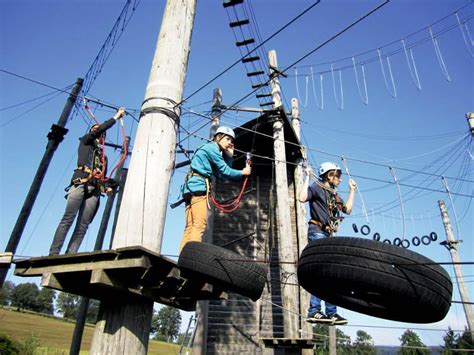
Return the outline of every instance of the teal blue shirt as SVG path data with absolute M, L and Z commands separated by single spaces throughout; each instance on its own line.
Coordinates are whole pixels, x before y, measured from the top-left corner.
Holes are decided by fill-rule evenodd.
M 214 140 L 198 148 L 191 161 L 191 169 L 195 172 L 203 176 L 208 177 L 214 176 L 220 180 L 230 179 L 231 180 L 239 180 L 242 176 L 242 171 L 231 168 L 233 159 L 225 156 L 221 151 L 218 145 Z M 182 187 L 182 194 L 206 191 L 206 184 L 203 178 L 196 176 L 190 176 L 189 178 Z

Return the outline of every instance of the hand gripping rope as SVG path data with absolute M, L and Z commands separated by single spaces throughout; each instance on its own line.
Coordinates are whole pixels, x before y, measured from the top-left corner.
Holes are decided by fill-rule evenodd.
M 106 182 L 110 180 L 110 178 L 113 174 L 118 168 L 125 160 L 127 156 L 128 152 L 127 140 L 125 131 L 123 117 L 120 118 L 122 137 L 123 138 L 122 153 L 120 159 L 110 172 L 109 177 L 105 177 L 105 169 L 103 169 L 99 172 L 93 172 L 93 177 L 102 182 Z M 100 125 L 100 123 L 94 115 L 88 105 L 87 99 L 84 96 L 83 101 L 85 110 L 91 117 L 95 122 L 95 123 Z M 100 139 L 100 143 L 102 146 L 102 154 L 101 158 L 102 162 L 102 166 L 105 167 L 106 162 L 105 155 L 105 137 L 102 135 Z
M 245 176 L 245 178 L 240 192 L 236 199 L 229 203 L 225 204 L 220 203 L 215 199 L 213 194 L 208 194 L 210 195 L 210 199 L 214 206 L 219 210 L 223 212 L 228 213 L 232 212 L 236 210 L 240 207 L 240 202 L 242 198 L 248 180 L 248 176 Z M 248 152 L 246 156 L 246 163 L 250 165 L 252 164 L 252 160 L 251 153 Z

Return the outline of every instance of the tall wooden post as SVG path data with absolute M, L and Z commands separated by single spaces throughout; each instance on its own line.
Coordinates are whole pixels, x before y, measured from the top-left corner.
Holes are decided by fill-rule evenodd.
M 192 350 L 192 355 L 202 355 L 206 354 L 207 348 L 207 335 L 208 319 L 209 301 L 198 301 L 196 309 L 197 320 L 196 323 L 196 328 Z M 220 120 L 222 109 L 221 110 L 222 100 L 222 89 L 216 88 L 213 93 L 213 103 L 211 111 L 211 124 L 209 138 L 212 140 L 217 129 L 220 125 Z M 203 240 L 208 243 L 212 243 L 214 214 L 212 208 L 208 214 L 207 228 Z M 212 177 L 212 183 L 215 187 L 215 177 Z
M 280 260 L 285 262 L 280 265 L 280 274 L 282 298 L 284 326 L 284 333 L 286 338 L 299 338 L 298 334 L 299 322 L 298 316 L 299 312 L 298 302 L 299 298 L 296 271 L 296 265 L 288 262 L 295 261 L 295 245 L 291 227 L 290 207 L 288 183 L 285 144 L 284 129 L 282 120 L 280 116 L 275 116 L 273 128 L 275 167 L 275 180 L 277 196 L 278 216 L 279 254 Z M 279 108 L 282 106 L 280 86 L 278 76 L 276 75 L 277 63 L 276 51 L 271 50 L 268 54 L 270 69 L 272 96 L 275 108 Z
M 463 278 L 459 255 L 457 251 L 460 240 L 455 240 L 453 236 L 452 227 L 444 200 L 439 200 L 438 203 L 441 213 L 446 235 L 446 242 L 443 243 L 450 252 L 453 263 L 457 283 L 466 318 L 467 324 L 473 338 L 474 338 L 474 317 L 473 308 L 470 303 L 470 297 Z
M 329 355 L 337 355 L 337 350 L 336 331 L 336 326 L 332 325 L 329 325 L 328 336 L 329 334 Z
M 45 152 L 39 165 L 27 195 L 6 247 L 5 252 L 15 253 L 27 222 L 37 197 L 50 163 L 57 148 L 62 141 L 65 135 L 68 131 L 65 127 L 70 114 L 83 84 L 83 78 L 78 78 L 69 96 L 57 123 L 52 125 L 51 130 L 47 135 L 48 141 Z M 9 264 L 0 264 L 0 288 L 2 287 L 9 269 Z
M 300 255 L 307 244 L 307 226 L 306 221 L 307 217 L 305 203 L 299 202 L 298 197 L 303 186 L 305 177 L 304 166 L 304 161 L 306 157 L 306 153 L 304 148 L 301 144 L 301 135 L 300 118 L 298 102 L 297 98 L 292 98 L 292 108 L 291 112 L 292 116 L 292 125 L 298 140 L 301 146 L 303 158 L 298 160 L 294 175 L 295 187 L 295 202 L 297 225 L 298 251 L 298 255 Z M 306 315 L 309 307 L 309 302 L 310 294 L 300 286 L 299 288 L 299 298 L 300 304 L 299 311 L 301 315 Z M 301 318 L 300 319 L 301 338 L 312 338 L 312 325 L 305 321 L 305 319 Z M 312 349 L 305 349 L 310 351 L 307 353 L 312 353 Z
M 195 0 L 168 0 L 165 9 L 142 109 L 126 183 L 114 237 L 113 248 L 132 246 L 141 246 L 157 253 L 161 250 L 171 175 L 174 169 L 180 109 L 176 104 L 181 101 L 188 60 L 190 44 L 196 4 Z M 90 354 L 146 354 L 153 310 L 153 301 L 131 301 L 127 303 L 101 302 L 99 316 L 92 342 Z

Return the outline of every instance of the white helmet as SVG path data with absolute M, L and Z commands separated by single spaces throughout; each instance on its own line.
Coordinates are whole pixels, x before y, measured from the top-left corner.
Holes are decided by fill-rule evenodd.
M 224 134 L 229 136 L 235 139 L 235 135 L 234 131 L 230 128 L 225 126 L 220 126 L 216 131 L 214 135 L 220 134 Z
M 325 162 L 321 164 L 319 168 L 319 174 L 320 178 L 322 176 L 329 171 L 333 170 L 340 171 L 341 171 L 341 169 L 336 163 L 330 162 Z

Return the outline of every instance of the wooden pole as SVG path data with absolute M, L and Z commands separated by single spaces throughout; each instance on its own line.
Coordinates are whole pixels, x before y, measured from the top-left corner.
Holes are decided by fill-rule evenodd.
M 199 301 L 197 304 L 196 311 L 197 319 L 194 342 L 192 349 L 192 355 L 202 355 L 206 354 L 207 348 L 207 339 L 208 319 L 209 301 Z M 213 93 L 213 103 L 211 111 L 211 124 L 209 138 L 212 140 L 217 129 L 220 125 L 220 120 L 222 111 L 221 107 L 222 103 L 222 89 L 216 88 Z M 214 214 L 212 208 L 208 214 L 207 228 L 203 240 L 208 243 L 212 243 L 213 237 Z M 215 185 L 215 179 L 213 176 L 211 184 Z
M 295 202 L 297 225 L 298 251 L 298 255 L 300 255 L 307 244 L 307 235 L 306 212 L 305 203 L 299 202 L 298 197 L 303 186 L 305 177 L 304 166 L 304 162 L 306 155 L 305 149 L 302 145 L 301 147 L 303 158 L 297 161 L 297 166 L 294 173 L 295 189 Z M 296 98 L 292 98 L 292 125 L 298 140 L 301 146 L 301 139 L 300 118 L 298 101 Z M 300 286 L 299 288 L 299 296 L 300 304 L 299 311 L 301 315 L 306 315 L 309 307 L 309 302 L 310 294 Z M 301 332 L 300 336 L 303 338 L 312 338 L 312 326 L 310 323 L 306 322 L 304 318 L 300 318 L 300 328 Z M 309 350 L 308 353 L 312 353 L 312 349 L 306 349 L 305 354 Z
M 47 135 L 48 141 L 45 152 L 39 165 L 21 210 L 7 244 L 5 251 L 15 253 L 35 202 L 47 171 L 54 154 L 57 148 L 62 141 L 65 135 L 68 131 L 65 127 L 70 114 L 83 84 L 83 78 L 78 78 L 68 98 L 57 123 L 51 127 L 51 131 Z M 10 264 L 0 264 L 0 288 L 3 287 L 4 282 L 9 269 Z
M 114 215 L 114 219 L 112 227 L 111 236 L 109 243 L 109 249 L 112 249 L 113 241 L 115 233 L 117 222 L 119 211 L 120 211 L 121 203 L 123 197 L 123 193 L 125 186 L 126 180 L 128 173 L 128 168 L 122 168 L 121 174 L 119 180 L 119 188 L 117 196 L 117 201 Z
M 144 100 L 132 155 L 112 247 L 117 248 L 131 246 L 141 246 L 159 253 L 161 250 L 171 175 L 175 164 L 176 147 L 180 110 L 177 104 L 181 101 L 188 60 L 196 4 L 196 0 L 168 0 L 166 5 Z M 96 325 L 90 352 L 92 354 L 146 354 L 150 330 L 153 307 L 153 301 L 115 302 L 101 302 L 99 313 L 99 320 Z
M 336 332 L 336 326 L 332 325 L 329 325 L 329 333 L 328 331 L 329 337 L 329 355 L 337 355 L 337 351 Z
M 285 145 L 284 129 L 282 120 L 280 116 L 275 116 L 273 128 L 275 167 L 275 180 L 277 196 L 278 216 L 279 254 L 280 260 L 289 261 L 295 261 L 296 257 L 295 246 L 291 228 L 290 206 L 288 184 Z M 296 273 L 296 265 L 289 263 L 282 263 L 280 266 L 280 274 L 282 298 L 284 326 L 284 333 L 286 338 L 299 338 L 298 334 L 299 324 L 299 308 L 298 304 L 299 296 Z M 276 51 L 271 50 L 268 54 L 273 102 L 274 102 L 274 108 L 279 108 L 282 106 L 280 86 L 279 80 L 275 70 L 278 66 L 277 61 Z
M 470 299 L 468 291 L 466 287 L 462 272 L 459 255 L 458 254 L 458 247 L 461 240 L 456 240 L 453 236 L 452 227 L 446 206 L 444 200 L 439 200 L 438 203 L 441 213 L 446 235 L 446 242 L 443 243 L 450 252 L 453 263 L 457 283 L 466 318 L 468 328 L 474 340 L 474 317 L 473 308 L 470 303 Z

